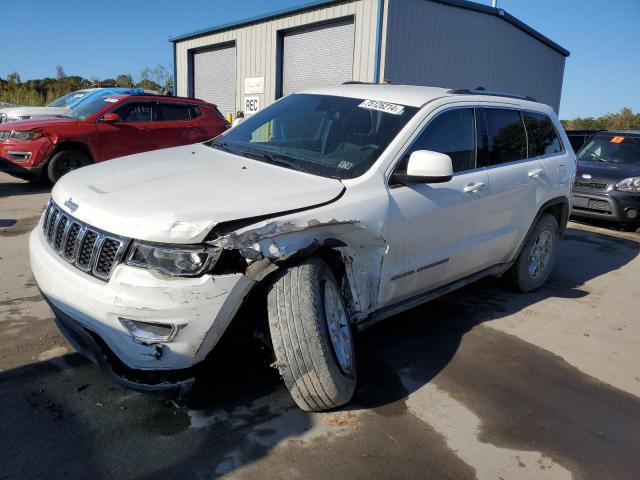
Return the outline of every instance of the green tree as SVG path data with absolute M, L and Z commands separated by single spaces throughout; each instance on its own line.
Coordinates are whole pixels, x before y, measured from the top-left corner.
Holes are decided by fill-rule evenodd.
M 118 86 L 128 88 L 133 88 L 134 86 L 134 81 L 131 75 L 129 74 L 121 74 L 116 77 L 116 82 Z

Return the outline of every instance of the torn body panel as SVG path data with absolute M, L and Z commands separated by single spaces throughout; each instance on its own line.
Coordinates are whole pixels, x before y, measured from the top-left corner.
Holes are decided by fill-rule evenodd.
M 387 245 L 379 233 L 378 226 L 369 224 L 360 219 L 350 218 L 346 219 L 311 217 L 307 214 L 301 217 L 273 220 L 211 240 L 209 244 L 218 248 L 239 250 L 248 263 L 246 275 L 257 282 L 262 281 L 267 275 L 284 266 L 290 265 L 323 249 L 331 249 L 339 253 L 346 273 L 346 289 L 350 298 L 349 307 L 354 321 L 365 317 L 376 306 L 380 277 L 382 259 L 387 250 Z

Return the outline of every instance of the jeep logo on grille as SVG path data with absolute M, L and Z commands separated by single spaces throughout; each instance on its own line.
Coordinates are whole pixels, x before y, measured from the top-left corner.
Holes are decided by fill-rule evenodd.
M 63 204 L 73 213 L 78 209 L 78 204 L 74 202 L 73 201 L 71 197 Z

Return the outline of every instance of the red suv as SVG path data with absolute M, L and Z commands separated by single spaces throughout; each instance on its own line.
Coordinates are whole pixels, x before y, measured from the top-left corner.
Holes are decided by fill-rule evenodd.
M 85 165 L 127 155 L 153 150 L 202 142 L 217 136 L 230 126 L 214 105 L 196 99 L 150 95 L 112 95 L 94 100 L 69 111 L 66 115 L 52 118 L 14 122 L 0 125 L 0 170 L 21 178 L 34 179 L 47 179 L 54 184 L 65 173 Z

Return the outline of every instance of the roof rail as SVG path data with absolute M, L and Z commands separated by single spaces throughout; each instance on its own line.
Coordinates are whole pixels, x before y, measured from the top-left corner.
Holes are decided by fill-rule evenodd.
M 478 87 L 474 89 L 453 89 L 448 91 L 447 93 L 452 94 L 464 94 L 497 96 L 502 97 L 518 99 L 530 101 L 535 102 L 539 102 L 536 98 L 529 96 L 509 93 L 492 91 L 488 91 L 483 87 Z
M 358 84 L 365 85 L 378 85 L 378 83 L 372 82 L 365 82 L 353 80 L 348 81 L 342 82 L 342 85 L 354 85 Z

